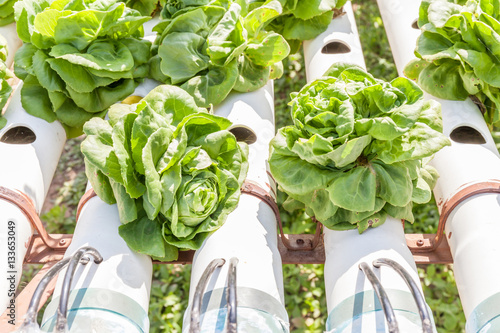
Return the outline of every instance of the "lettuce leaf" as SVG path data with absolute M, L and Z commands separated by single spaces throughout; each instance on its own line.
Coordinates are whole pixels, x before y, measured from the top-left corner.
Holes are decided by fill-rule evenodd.
M 496 0 L 471 0 L 466 2 L 457 0 L 424 0 L 420 7 L 418 24 L 422 31 L 418 39 L 415 54 L 418 58 L 407 65 L 405 69 L 405 75 L 414 80 L 425 90 L 436 97 L 453 100 L 464 100 L 469 96 L 474 96 L 483 104 L 486 111 L 484 115 L 486 122 L 492 125 L 500 122 L 500 68 L 499 64 L 500 54 L 500 2 Z

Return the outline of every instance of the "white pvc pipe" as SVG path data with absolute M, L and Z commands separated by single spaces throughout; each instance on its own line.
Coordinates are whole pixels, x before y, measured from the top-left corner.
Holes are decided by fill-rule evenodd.
M 21 47 L 23 43 L 17 34 L 16 27 L 16 23 L 12 23 L 5 26 L 0 27 L 0 35 L 6 39 L 7 43 L 8 55 L 6 60 L 6 64 L 8 68 L 12 65 L 16 51 Z
M 374 259 L 385 258 L 393 259 L 405 268 L 421 290 L 416 266 L 412 255 L 407 246 L 401 221 L 388 216 L 387 222 L 380 226 L 366 231 L 360 236 L 357 230 L 345 231 L 335 231 L 324 228 L 325 259 L 325 290 L 329 315 L 326 330 L 334 332 L 386 332 L 387 327 L 384 315 L 374 293 L 373 287 L 359 268 L 361 261 L 371 266 Z M 337 62 L 354 63 L 366 69 L 352 8 L 348 5 L 345 9 L 346 15 L 336 18 L 332 23 L 328 31 L 304 46 L 304 54 L 306 61 L 307 80 L 310 82 L 321 77 L 326 69 Z M 397 272 L 387 267 L 373 269 L 387 292 L 395 313 L 401 332 L 422 332 L 422 325 L 416 304 L 406 284 Z M 322 54 L 321 50 L 332 40 L 343 40 L 353 52 L 345 54 Z
M 416 41 L 421 32 L 419 29 L 416 29 L 411 25 L 418 20 L 420 0 L 377 0 L 380 12 L 382 17 L 397 69 L 399 75 L 404 77 L 403 70 L 406 64 L 415 58 L 414 51 L 416 47 Z
M 152 273 L 152 262 L 149 256 L 136 253 L 130 249 L 118 233 L 120 223 L 117 206 L 104 203 L 100 198 L 94 197 L 85 204 L 80 215 L 71 244 L 66 252 L 65 257 L 70 256 L 83 246 L 91 246 L 98 250 L 104 260 L 100 265 L 95 264 L 79 265 L 75 273 L 69 299 L 68 312 L 68 320 L 69 332 L 149 332 L 148 310 Z M 66 272 L 65 268 L 59 275 L 52 299 L 45 311 L 41 327 L 43 331 L 51 332 L 55 325 L 59 303 L 62 284 Z
M 0 186 L 23 193 L 29 197 L 34 204 L 37 214 L 41 210 L 59 160 L 66 138 L 65 130 L 58 122 L 50 123 L 30 115 L 22 108 L 20 100 L 20 92 L 22 84 L 20 84 L 14 93 L 5 114 L 7 125 L 0 130 L 0 140 L 5 138 L 9 131 L 17 127 L 25 127 L 31 130 L 36 136 L 36 140 L 28 144 L 13 144 L 0 142 Z M 12 279 L 8 281 L 3 276 L 0 280 L 0 290 L 11 290 L 13 285 L 17 288 L 22 271 L 22 266 L 30 238 L 33 232 L 31 225 L 27 218 L 16 205 L 0 199 L 0 224 L 2 228 L 0 232 L 0 254 L 2 258 L 0 262 L 0 272 Z M 15 224 L 15 264 L 13 270 L 7 258 L 8 250 L 7 244 L 9 232 L 8 225 Z M 2 313 L 10 300 L 9 293 L 3 292 L 0 296 L 0 309 Z
M 388 217 L 387 221 L 381 226 L 369 229 L 360 235 L 357 230 L 341 231 L 335 231 L 324 228 L 324 238 L 326 259 L 325 264 L 325 290 L 329 314 L 326 331 L 341 332 L 388 332 L 383 312 L 377 302 L 372 286 L 358 266 L 362 261 L 371 266 L 373 261 L 380 258 L 388 258 L 396 261 L 406 269 L 420 287 L 419 280 L 416 266 L 411 253 L 408 249 L 401 220 Z M 401 332 L 422 332 L 421 323 L 416 304 L 404 280 L 394 271 L 386 266 L 379 269 L 373 269 L 387 293 L 394 309 L 399 326 Z
M 497 263 L 500 250 L 500 224 L 498 218 L 500 214 L 500 195 L 492 193 L 476 195 L 466 200 L 455 208 L 449 217 L 445 228 L 445 232 L 454 262 L 454 274 L 462 305 L 467 321 L 467 332 L 495 332 L 500 330 L 500 286 L 496 277 L 500 275 L 500 267 Z M 440 174 L 434 193 L 440 212 L 445 201 L 467 184 L 495 179 L 500 181 L 500 159 L 492 138 L 477 106 L 469 98 L 466 102 L 440 100 L 442 105 L 445 135 L 449 136 L 454 129 L 460 126 L 475 128 L 485 140 L 485 144 L 473 144 L 461 143 L 451 140 L 452 145 L 443 149 L 437 153 L 431 163 Z
M 237 266 L 238 332 L 288 332 L 288 318 L 284 305 L 284 296 L 281 258 L 278 251 L 276 221 L 274 214 L 270 207 L 259 199 L 246 194 L 242 194 L 237 208 L 231 213 L 223 226 L 207 238 L 200 249 L 196 251 L 192 266 L 190 297 L 190 305 L 185 313 L 183 332 L 189 332 L 190 313 L 194 292 L 200 278 L 208 264 L 215 258 L 226 258 L 226 264 L 220 269 L 216 270 L 205 291 L 201 317 L 201 332 L 216 332 L 215 323 L 222 318 L 224 324 L 226 315 L 225 292 L 230 258 L 236 257 L 240 260 Z M 217 115 L 224 116 L 231 120 L 235 126 L 242 125 L 251 129 L 257 136 L 257 141 L 249 146 L 249 170 L 247 179 L 256 182 L 271 194 L 274 187 L 267 174 L 267 160 L 269 152 L 269 143 L 274 135 L 273 85 L 270 81 L 265 87 L 250 93 L 230 95 L 226 101 L 214 109 Z
M 139 254 L 131 250 L 118 233 L 120 222 L 116 205 L 109 205 L 96 197 L 88 201 L 81 211 L 72 242 L 65 255 L 70 256 L 82 246 L 91 246 L 97 249 L 105 260 L 99 265 L 80 266 L 76 272 L 73 286 L 70 296 L 68 322 L 71 332 L 149 332 L 148 310 L 152 275 L 152 262 L 149 256 Z M 51 331 L 55 324 L 59 299 L 65 269 L 59 275 L 52 301 L 46 309 L 42 323 L 42 330 Z M 146 78 L 135 90 L 132 96 L 144 97 L 160 83 Z M 90 183 L 86 189 L 90 189 Z
M 445 232 L 454 261 L 454 272 L 458 290 L 467 321 L 467 332 L 495 332 L 500 330 L 500 286 L 496 278 L 500 273 L 500 266 L 496 264 L 500 250 L 500 224 L 498 220 L 500 213 L 499 194 L 491 194 L 477 195 L 466 200 L 454 209 L 447 221 Z M 462 101 L 441 100 L 425 93 L 427 97 L 441 102 L 443 118 L 443 133 L 450 137 L 452 145 L 443 149 L 435 155 L 432 164 L 440 174 L 434 193 L 440 211 L 444 202 L 466 184 L 500 178 L 500 159 L 495 144 L 486 124 L 477 106 L 469 99 Z M 418 16 L 419 0 L 395 0 L 389 1 L 379 0 L 379 5 L 400 76 L 407 62 L 414 58 L 413 51 L 415 47 L 419 32 L 410 26 Z M 458 128 L 471 128 L 477 131 L 476 136 L 482 137 L 485 142 L 481 144 L 467 143 L 467 138 L 454 137 L 451 133 Z
M 304 41 L 303 46 L 307 81 L 310 82 L 321 77 L 332 64 L 338 62 L 352 63 L 357 64 L 366 69 L 366 67 L 358 32 L 351 3 L 349 0 L 344 6 L 345 14 L 334 19 L 326 31 L 319 35 L 315 39 Z M 329 44 L 339 42 L 350 48 L 350 52 L 346 53 L 326 53 L 322 52 L 323 48 Z

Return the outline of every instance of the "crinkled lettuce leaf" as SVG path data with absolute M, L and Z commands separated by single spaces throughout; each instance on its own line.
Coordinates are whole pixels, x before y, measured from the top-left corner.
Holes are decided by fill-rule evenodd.
M 23 107 L 27 112 L 50 122 L 58 119 L 65 128 L 69 137 L 81 135 L 84 123 L 93 117 L 103 117 L 110 106 L 131 94 L 142 80 L 149 73 L 150 43 L 141 39 L 143 32 L 142 24 L 151 18 L 143 16 L 137 11 L 126 7 L 124 3 L 116 0 L 100 1 L 83 0 L 79 1 L 55 0 L 19 0 L 14 7 L 18 33 L 24 44 L 15 55 L 15 74 L 25 81 L 21 91 L 21 99 Z
M 388 215 L 413 222 L 411 210 L 413 202 L 421 203 L 429 201 L 437 174 L 427 163 L 434 153 L 450 143 L 442 133 L 441 107 L 436 101 L 424 101 L 422 92 L 416 84 L 405 78 L 398 78 L 390 82 L 379 80 L 355 65 L 335 64 L 326 72 L 324 77 L 306 85 L 300 92 L 292 94 L 291 109 L 293 125 L 282 128 L 271 142 L 269 163 L 271 172 L 282 190 L 289 196 L 284 208 L 305 207 L 308 214 L 313 215 L 327 227 L 336 230 L 357 229 L 361 233 L 369 227 L 375 227 L 383 223 Z

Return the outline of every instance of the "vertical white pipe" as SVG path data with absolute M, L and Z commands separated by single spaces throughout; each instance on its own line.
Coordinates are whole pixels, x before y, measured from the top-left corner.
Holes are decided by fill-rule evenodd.
M 381 226 L 366 231 L 360 236 L 357 230 L 343 231 L 335 231 L 324 228 L 325 259 L 325 289 L 329 316 L 326 329 L 333 332 L 384 332 L 388 330 L 383 312 L 377 300 L 372 286 L 358 267 L 361 262 L 366 262 L 371 266 L 373 260 L 380 258 L 389 258 L 395 260 L 407 270 L 419 287 L 420 285 L 417 270 L 413 257 L 407 246 L 401 221 L 388 216 L 387 221 Z M 344 62 L 353 63 L 366 68 L 361 50 L 361 46 L 351 6 L 349 3 L 345 8 L 346 14 L 334 20 L 327 31 L 314 40 L 304 44 L 304 52 L 308 82 L 320 78 L 327 69 L 336 62 Z M 401 332 L 422 332 L 421 323 L 416 304 L 406 284 L 395 271 L 387 267 L 374 270 L 386 291 L 393 306 Z M 323 54 L 322 49 L 332 41 L 340 41 L 349 46 L 352 52 L 339 54 Z
M 380 258 L 388 258 L 396 261 L 404 267 L 410 274 L 415 282 L 419 281 L 417 269 L 412 256 L 406 244 L 403 227 L 400 220 L 388 217 L 387 221 L 377 228 L 369 229 L 359 236 L 358 230 L 340 231 L 324 229 L 325 255 L 325 289 L 329 314 L 326 329 L 335 332 L 388 332 L 384 315 L 374 293 L 372 286 L 358 266 L 362 261 L 371 265 L 374 260 Z M 374 270 L 386 292 L 393 307 L 401 332 L 422 332 L 421 323 L 416 304 L 405 282 L 395 271 L 386 267 Z
M 6 39 L 7 43 L 8 55 L 6 60 L 6 64 L 9 69 L 12 64 L 14 59 L 15 52 L 22 46 L 22 42 L 17 34 L 16 27 L 16 23 L 12 23 L 5 26 L 0 27 L 0 35 Z
M 403 71 L 405 65 L 415 58 L 414 52 L 416 45 L 416 41 L 421 32 L 416 25 L 419 13 L 420 0 L 377 0 L 379 8 L 383 21 L 399 76 L 404 76 Z
M 119 218 L 117 206 L 104 203 L 100 198 L 96 197 L 89 200 L 82 208 L 72 242 L 65 255 L 70 256 L 82 246 L 91 246 L 97 249 L 103 257 L 104 261 L 98 265 L 81 266 L 77 269 L 69 299 L 68 313 L 68 324 L 71 332 L 149 332 L 148 312 L 152 275 L 152 262 L 150 257 L 132 251 L 118 233 L 118 228 L 121 224 Z M 62 283 L 66 269 L 64 269 L 59 276 L 52 300 L 45 311 L 42 323 L 42 330 L 51 331 L 56 322 L 57 311 Z M 144 97 L 160 83 L 153 80 L 147 79 L 134 90 L 133 96 Z
M 14 94 L 5 114 L 7 125 L 0 130 L 0 186 L 26 194 L 34 204 L 36 211 L 40 212 L 47 193 L 66 139 L 66 135 L 63 128 L 58 122 L 50 123 L 30 115 L 22 108 L 20 100 L 21 83 Z M 0 232 L 0 256 L 0 271 L 3 275 L 0 279 L 0 290 L 9 290 L 17 288 L 22 271 L 22 266 L 30 238 L 33 232 L 30 222 L 18 207 L 4 200 L 0 200 L 0 224 L 2 228 Z M 33 143 L 19 144 L 7 143 L 3 142 L 12 129 L 26 127 L 34 133 L 36 139 Z M 9 238 L 9 231 L 15 234 L 14 244 L 15 260 L 7 259 L 9 250 L 7 241 L 13 241 Z M 2 313 L 11 300 L 10 293 L 5 292 L 0 295 L 0 310 Z
M 310 82 L 321 77 L 325 72 L 333 63 L 340 62 L 352 63 L 357 64 L 366 69 L 366 67 L 358 32 L 354 17 L 352 6 L 349 0 L 343 7 L 345 13 L 332 21 L 327 30 L 314 39 L 305 41 L 303 43 L 307 82 Z M 324 47 L 332 43 L 340 43 L 350 48 L 350 52 L 344 53 L 325 53 Z
M 466 200 L 454 209 L 447 222 L 445 232 L 454 261 L 454 270 L 457 286 L 467 321 L 467 332 L 495 332 L 500 330 L 500 286 L 496 278 L 500 273 L 500 266 L 496 264 L 500 250 L 500 224 L 498 218 L 500 214 L 500 195 L 492 193 L 477 195 Z M 500 178 L 500 164 L 499 155 L 487 126 L 477 106 L 469 98 L 465 101 L 457 101 L 441 100 L 426 93 L 426 98 L 431 98 L 440 102 L 442 106 L 444 134 L 450 137 L 452 144 L 436 154 L 432 162 L 440 175 L 434 192 L 440 211 L 445 201 L 466 184 Z M 379 5 L 400 76 L 407 62 L 414 58 L 413 54 L 420 31 L 413 29 L 411 25 L 418 17 L 419 0 L 378 0 Z M 451 134 L 459 128 L 475 130 L 474 137 L 484 139 L 483 143 L 475 143 L 468 138 Z
M 210 332 L 219 331 L 220 325 L 224 326 L 226 315 L 225 298 L 229 258 L 238 257 L 237 272 L 238 332 L 288 332 L 288 318 L 284 305 L 284 297 L 281 259 L 277 245 L 276 219 L 270 207 L 259 199 L 247 194 L 242 194 L 237 208 L 231 213 L 223 226 L 207 238 L 200 249 L 196 251 L 192 267 L 190 295 L 190 305 L 185 315 L 183 331 L 189 331 L 190 311 L 195 289 L 207 265 L 215 258 L 225 258 L 227 263 L 220 269 L 216 270 L 205 291 L 201 316 L 201 332 Z M 269 143 L 274 135 L 273 85 L 270 81 L 265 87 L 250 93 L 230 95 L 225 102 L 214 109 L 217 115 L 224 116 L 231 120 L 235 126 L 242 125 L 252 130 L 257 135 L 257 141 L 249 146 L 249 170 L 247 179 L 257 183 L 271 194 L 275 187 L 266 174 Z
M 68 320 L 69 332 L 149 332 L 148 310 L 152 272 L 152 262 L 150 257 L 136 253 L 130 249 L 118 233 L 120 223 L 117 206 L 104 203 L 100 198 L 94 197 L 85 204 L 81 212 L 74 234 L 72 242 L 64 257 L 70 256 L 83 246 L 91 246 L 98 250 L 105 260 L 100 264 L 79 265 L 75 273 L 69 299 L 68 312 Z M 59 303 L 62 284 L 66 272 L 65 268 L 59 275 L 52 299 L 45 311 L 41 327 L 43 331 L 51 332 L 55 325 Z

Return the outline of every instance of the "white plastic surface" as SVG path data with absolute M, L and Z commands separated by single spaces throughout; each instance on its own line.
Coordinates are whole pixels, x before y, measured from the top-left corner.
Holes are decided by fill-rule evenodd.
M 108 303 L 111 309 L 121 304 L 112 304 L 117 300 L 113 296 L 114 292 L 124 295 L 133 300 L 142 307 L 147 315 L 148 310 L 152 276 L 152 262 L 150 257 L 133 252 L 119 235 L 118 230 L 120 223 L 117 206 L 104 203 L 100 198 L 94 197 L 87 202 L 83 208 L 73 236 L 73 240 L 65 255 L 67 257 L 71 255 L 82 246 L 91 246 L 98 250 L 105 260 L 100 264 L 79 265 L 73 278 L 72 293 L 87 288 L 87 290 L 98 289 L 110 291 L 109 296 L 103 290 L 100 307 Z M 87 309 L 81 314 L 87 319 L 89 327 L 95 327 L 96 323 L 103 327 L 117 325 L 127 325 L 127 318 L 117 316 L 110 312 L 109 321 L 103 320 L 103 310 L 95 309 L 95 323 L 89 322 L 93 320 L 92 309 Z M 53 296 L 53 300 L 60 295 L 63 278 L 67 269 L 63 269 L 59 275 Z M 42 324 L 55 314 L 45 311 Z M 78 332 L 79 327 L 73 327 L 69 332 Z M 79 306 L 70 302 L 68 309 Z M 112 332 L 107 330 L 96 330 L 96 332 Z
M 12 65 L 16 51 L 22 46 L 22 42 L 17 34 L 16 27 L 16 23 L 12 23 L 5 26 L 0 27 L 0 34 L 7 40 L 8 55 L 6 60 L 6 64 L 8 68 Z
M 36 211 L 40 212 L 51 182 L 66 139 L 65 131 L 58 122 L 50 123 L 27 114 L 22 107 L 20 101 L 20 91 L 21 85 L 19 85 L 13 96 L 5 114 L 7 125 L 0 130 L 0 139 L 9 130 L 18 126 L 24 126 L 29 128 L 36 134 L 36 140 L 30 144 L 9 144 L 0 142 L 0 185 L 9 189 L 21 191 L 29 197 L 35 205 Z M 14 221 L 16 225 L 16 233 L 17 239 L 15 243 L 16 260 L 15 287 L 19 283 L 22 265 L 26 252 L 29 238 L 33 231 L 27 218 L 16 206 L 0 199 L 0 224 L 2 228 L 0 235 L 1 244 L 0 253 L 3 257 L 0 261 L 0 271 L 2 275 L 0 286 L 0 290 L 6 290 L 7 282 L 6 278 L 11 275 L 7 261 L 8 247 L 4 240 L 8 241 L 8 221 Z M 4 310 L 9 301 L 8 293 L 4 292 L 0 296 L 0 312 Z
M 493 294 L 500 292 L 500 286 L 497 278 L 500 273 L 500 266 L 496 264 L 500 255 L 500 244 L 498 240 L 500 236 L 500 196 L 494 193 L 477 195 L 468 199 L 455 208 L 449 217 L 446 226 L 445 231 L 454 261 L 454 273 L 464 312 L 467 319 L 476 306 Z M 452 147 L 447 147 L 437 153 L 432 162 L 440 175 L 434 191 L 437 203 L 441 206 L 444 201 L 466 184 L 474 182 L 486 181 L 490 179 L 500 179 L 500 160 L 497 154 L 480 145 L 463 144 L 452 142 Z
M 412 25 L 418 18 L 419 12 L 420 0 L 377 0 L 379 8 L 384 24 L 389 42 L 397 69 L 400 76 L 404 76 L 403 71 L 405 65 L 415 58 L 414 51 L 416 47 L 416 43 L 417 39 L 420 34 L 420 30 L 412 27 Z
M 500 196 L 496 194 L 481 194 L 468 199 L 454 209 L 448 219 L 445 231 L 454 261 L 454 273 L 466 319 L 480 303 L 500 291 L 500 286 L 496 277 L 500 276 L 500 266 L 496 264 L 500 253 L 500 220 Z M 494 179 L 500 180 L 500 161 L 497 149 L 486 124 L 477 106 L 469 99 L 462 101 L 441 100 L 425 93 L 425 97 L 435 99 L 441 103 L 443 118 L 443 133 L 449 137 L 453 130 L 462 126 L 470 127 L 478 131 L 487 143 L 471 144 L 452 142 L 452 147 L 446 147 L 436 154 L 431 163 L 441 175 L 433 191 L 440 210 L 444 202 L 466 184 Z M 405 63 L 414 58 L 413 52 L 419 32 L 410 26 L 418 16 L 419 0 L 378 0 L 379 5 L 398 70 L 401 76 Z
M 157 15 L 143 25 L 144 31 L 144 39 L 145 39 L 151 42 L 155 42 L 153 41 L 155 40 L 157 33 L 152 29 L 161 21 L 159 13 Z
M 12 128 L 19 126 L 23 126 L 32 130 L 36 136 L 36 140 L 30 144 L 8 144 L 0 142 L 0 154 L 2 161 L 0 164 L 0 185 L 11 189 L 15 189 L 24 192 L 34 203 L 38 213 L 42 206 L 50 185 L 66 139 L 66 135 L 64 129 L 57 121 L 50 123 L 30 115 L 22 108 L 20 100 L 20 92 L 22 84 L 19 84 L 6 111 L 4 116 L 8 121 L 6 126 L 0 130 L 0 139 L 8 131 Z
M 206 292 L 216 289 L 226 287 L 229 262 L 230 258 L 236 257 L 240 260 L 237 266 L 237 286 L 257 289 L 270 295 L 283 304 L 284 298 L 281 258 L 277 246 L 277 237 L 276 220 L 272 209 L 259 199 L 247 194 L 242 194 L 237 208 L 231 213 L 223 226 L 206 239 L 201 248 L 196 251 L 193 261 L 191 278 L 190 299 L 191 304 L 196 286 L 207 265 L 215 258 L 226 258 L 226 264 L 220 269 L 216 270 L 207 287 Z M 215 114 L 229 118 L 237 126 L 243 124 L 253 130 L 257 136 L 257 142 L 250 145 L 249 166 L 248 179 L 256 182 L 271 193 L 274 186 L 267 175 L 267 160 L 269 152 L 269 142 L 274 135 L 274 121 L 273 90 L 272 81 L 267 86 L 251 93 L 239 94 L 233 94 L 215 109 Z M 190 314 L 186 311 L 185 322 L 189 322 Z M 182 330 L 187 331 L 188 328 L 186 324 Z
M 131 96 L 140 96 L 141 98 L 145 97 L 148 93 L 156 87 L 161 84 L 160 82 L 150 79 L 146 78 L 142 83 L 138 85 L 134 92 Z
M 352 322 L 344 327 L 326 332 L 327 333 L 356 333 L 360 332 L 373 333 L 385 333 L 389 331 L 383 311 L 373 311 L 367 313 L 361 317 L 353 318 Z M 420 323 L 400 315 L 396 311 L 396 315 L 399 331 L 400 332 L 411 332 L 420 333 L 422 330 Z
M 327 299 L 328 313 L 346 299 L 360 292 L 373 289 L 369 281 L 358 267 L 361 262 L 366 262 L 371 266 L 373 260 L 381 258 L 388 258 L 396 261 L 405 268 L 420 287 L 416 266 L 411 253 L 407 247 L 402 224 L 400 220 L 388 217 L 385 223 L 375 228 L 370 228 L 360 235 L 357 230 L 341 231 L 335 231 L 324 228 L 324 238 L 326 259 L 325 264 L 325 292 Z M 405 282 L 395 271 L 387 267 L 383 267 L 379 269 L 373 268 L 382 285 L 387 288 L 409 292 Z
M 339 62 L 354 63 L 366 68 L 358 32 L 353 13 L 351 2 L 349 1 L 343 6 L 345 14 L 334 19 L 329 26 L 328 29 L 313 40 L 304 41 L 304 56 L 306 68 L 306 73 L 307 81 L 310 82 L 323 76 L 326 70 L 330 68 L 332 64 Z M 322 48 L 331 42 L 340 42 L 350 46 L 350 52 L 339 54 L 326 54 L 322 53 Z

